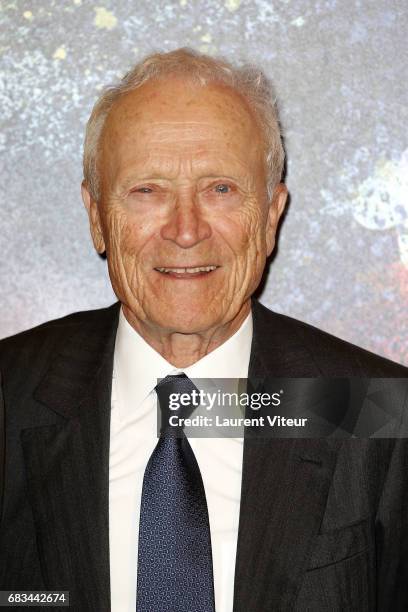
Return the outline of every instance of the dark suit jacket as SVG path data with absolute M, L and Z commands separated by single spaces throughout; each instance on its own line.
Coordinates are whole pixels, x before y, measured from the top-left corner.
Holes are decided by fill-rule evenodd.
M 0 536 L 0 589 L 70 590 L 72 612 L 104 612 L 110 609 L 108 509 L 110 403 L 114 345 L 119 309 L 118 304 L 106 309 L 74 314 L 41 326 L 0 342 L 0 369 L 2 373 L 6 424 L 4 507 Z M 244 448 L 241 506 L 235 578 L 234 612 L 299 611 L 408 611 L 408 448 L 405 439 L 321 439 L 245 439 Z M 253 300 L 254 330 L 249 377 L 407 377 L 407 369 L 335 338 L 308 325 L 274 313 Z

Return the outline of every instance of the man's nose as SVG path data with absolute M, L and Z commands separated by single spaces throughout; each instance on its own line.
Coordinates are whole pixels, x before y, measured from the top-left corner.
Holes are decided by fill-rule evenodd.
M 196 203 L 192 202 L 187 203 L 188 202 L 179 202 L 172 212 L 171 216 L 165 225 L 161 229 L 161 238 L 172 241 L 182 248 L 189 248 L 211 236 L 211 228 L 208 222 L 203 218 L 202 213 Z

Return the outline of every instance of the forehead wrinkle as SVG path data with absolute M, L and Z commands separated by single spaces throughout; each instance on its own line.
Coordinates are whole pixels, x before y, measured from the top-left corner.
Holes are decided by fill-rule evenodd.
M 197 147 L 197 143 L 205 143 L 206 147 L 213 146 L 218 150 L 223 144 L 227 147 L 240 145 L 243 139 L 248 139 L 248 133 L 243 130 L 233 129 L 232 126 L 225 127 L 209 122 L 190 122 L 179 121 L 175 122 L 145 122 L 138 126 L 137 130 L 130 130 L 123 134 L 119 131 L 114 132 L 114 136 L 119 143 L 122 142 L 126 146 L 131 143 L 137 146 L 139 140 L 144 139 L 143 146 L 159 145 L 169 146 L 169 144 L 178 148 L 187 147 Z
M 219 131 L 236 136 L 237 132 L 241 132 L 242 136 L 253 138 L 254 132 L 258 131 L 257 123 L 245 100 L 235 94 L 223 93 L 215 98 L 207 95 L 201 90 L 201 95 L 191 102 L 186 103 L 185 93 L 182 89 L 177 98 L 172 97 L 170 101 L 164 96 L 164 92 L 156 92 L 154 103 L 149 97 L 142 96 L 140 90 L 134 97 L 130 91 L 129 96 L 115 105 L 108 116 L 106 124 L 107 129 L 112 128 L 116 136 L 129 130 L 129 126 L 134 129 L 137 125 L 137 130 L 142 132 L 146 130 L 157 129 L 164 132 L 173 128 L 185 132 L 186 136 L 190 133 L 196 138 L 198 126 L 206 130 Z M 159 101 L 161 108 L 156 107 Z M 191 103 L 195 103 L 192 109 Z M 200 118 L 196 119 L 197 113 Z
M 229 176 L 230 178 L 241 179 L 249 175 L 249 171 L 248 164 L 233 155 L 229 155 L 230 160 L 223 157 L 219 157 L 219 152 L 210 158 L 207 152 L 203 152 L 193 156 L 188 156 L 184 158 L 169 154 L 158 157 L 157 155 L 139 156 L 133 158 L 126 171 L 125 177 L 122 183 L 130 183 L 135 180 L 158 179 L 174 179 L 186 177 L 197 178 L 224 176 Z M 130 172 L 127 171 L 130 167 Z

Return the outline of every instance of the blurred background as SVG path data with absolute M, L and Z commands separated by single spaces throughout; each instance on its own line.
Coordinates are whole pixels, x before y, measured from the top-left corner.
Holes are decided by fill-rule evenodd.
M 271 265 L 261 297 L 262 303 L 394 360 L 408 364 L 407 304 L 408 300 L 408 62 L 407 57 L 408 13 L 405 0 L 269 0 L 182 0 L 172 1 L 98 0 L 2 1 L 0 5 L 0 83 L 1 295 L 0 338 L 73 311 L 105 306 L 116 300 L 109 285 L 106 263 L 95 254 L 88 233 L 87 217 L 80 198 L 81 161 L 84 126 L 101 87 L 118 79 L 148 52 L 188 46 L 238 62 L 249 61 L 259 64 L 272 79 L 277 91 L 288 158 L 287 183 L 292 199 L 280 233 L 278 253 Z

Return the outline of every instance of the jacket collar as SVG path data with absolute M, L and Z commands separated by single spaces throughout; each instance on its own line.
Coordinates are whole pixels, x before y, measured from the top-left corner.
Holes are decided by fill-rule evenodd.
M 117 302 L 108 308 L 93 312 L 93 316 L 88 316 L 86 322 L 76 326 L 72 325 L 72 330 L 52 360 L 49 368 L 34 392 L 34 399 L 46 405 L 59 414 L 68 418 L 78 416 L 81 404 L 89 392 L 89 387 L 103 367 L 112 372 L 115 340 L 119 317 L 120 303 Z M 111 377 L 105 383 L 110 387 Z
M 253 329 L 253 339 L 248 377 L 252 378 L 277 377 L 298 378 L 321 377 L 322 373 L 315 360 L 313 353 L 306 347 L 296 332 L 296 327 L 291 319 L 273 312 L 265 307 L 255 299 L 252 299 Z

